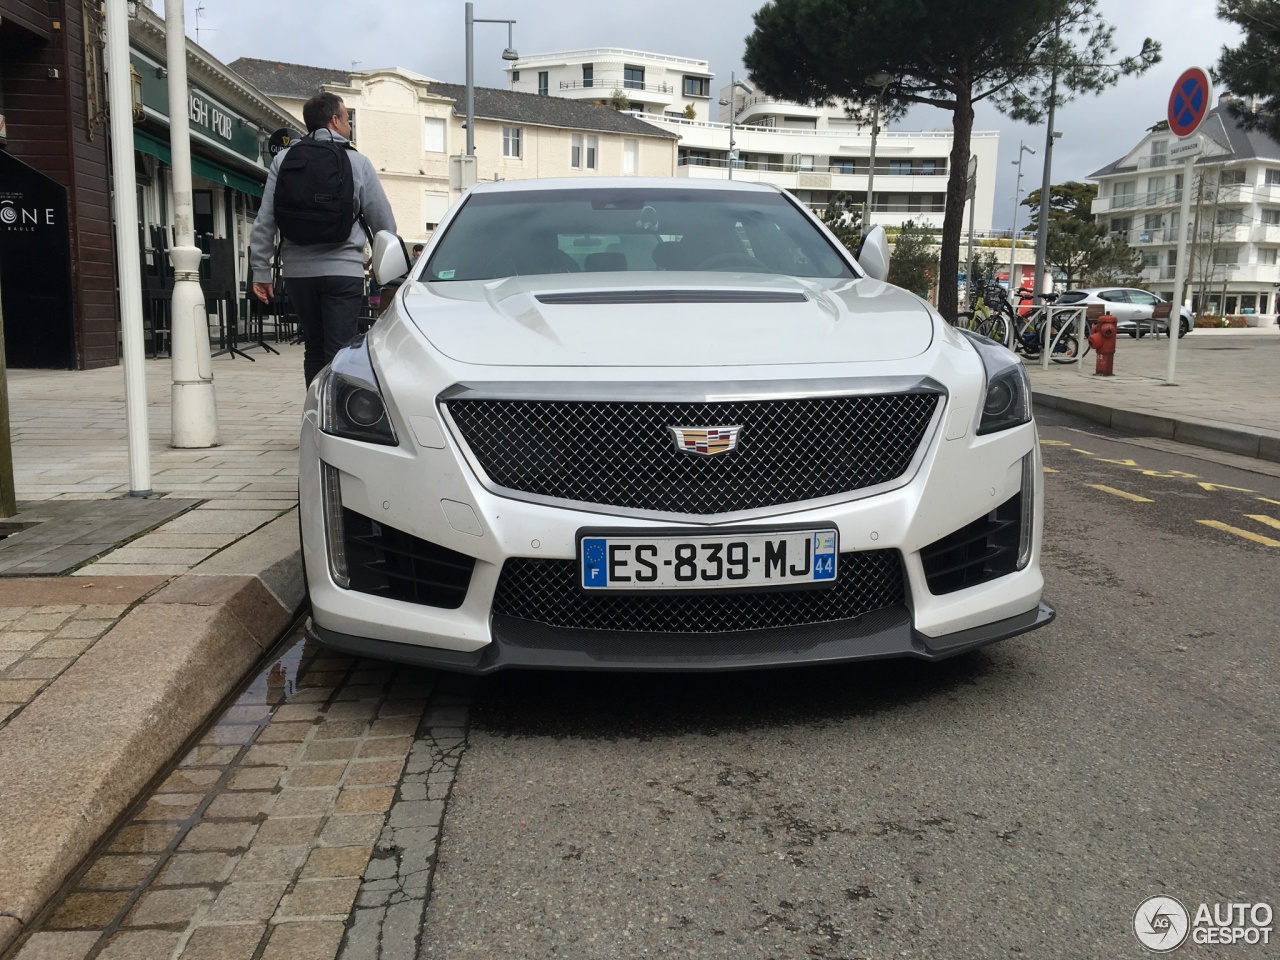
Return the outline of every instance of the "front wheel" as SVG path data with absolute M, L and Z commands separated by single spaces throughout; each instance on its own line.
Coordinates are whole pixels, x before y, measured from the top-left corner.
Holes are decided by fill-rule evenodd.
M 1053 362 L 1062 364 L 1076 362 L 1078 349 L 1074 321 L 1066 326 L 1053 349 L 1051 357 Z M 1050 342 L 1052 343 L 1059 333 L 1055 328 L 1050 331 Z
M 1184 338 L 1191 328 L 1188 322 L 1185 318 L 1181 318 L 1179 324 L 1179 339 Z

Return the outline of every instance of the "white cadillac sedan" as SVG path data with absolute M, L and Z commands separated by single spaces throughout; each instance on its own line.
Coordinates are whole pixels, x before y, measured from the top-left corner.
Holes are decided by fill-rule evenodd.
M 382 318 L 312 383 L 301 433 L 301 519 L 314 639 L 341 651 L 477 674 L 505 669 L 724 670 L 905 656 L 937 660 L 1042 626 L 1055 614 L 1041 599 L 1042 470 L 1027 378 L 1014 354 L 980 337 L 962 335 L 920 298 L 886 283 L 887 244 L 877 228 L 854 260 L 800 202 L 773 187 L 727 182 L 595 178 L 482 184 L 454 206 Z M 378 235 L 374 267 L 394 277 L 408 268 L 398 237 Z

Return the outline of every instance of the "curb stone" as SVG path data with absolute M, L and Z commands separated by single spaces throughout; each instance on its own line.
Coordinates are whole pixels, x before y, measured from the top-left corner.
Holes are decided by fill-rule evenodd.
M 1191 418 L 1176 418 L 1135 412 L 1033 388 L 1033 404 L 1076 415 L 1108 427 L 1137 435 L 1156 437 L 1274 462 L 1280 462 L 1280 433 L 1273 434 Z
M 177 751 L 293 623 L 305 603 L 295 508 L 185 574 L 174 578 L 131 609 L 99 641 L 0 732 L 0 848 L 6 868 L 0 874 L 0 955 L 13 944 L 84 858 Z

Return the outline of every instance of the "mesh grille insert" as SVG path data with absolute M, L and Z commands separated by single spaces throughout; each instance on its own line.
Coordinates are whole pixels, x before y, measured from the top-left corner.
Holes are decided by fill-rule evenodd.
M 896 550 L 841 553 L 839 580 L 830 588 L 763 592 L 717 592 L 708 594 L 622 595 L 584 594 L 577 585 L 577 561 L 512 558 L 505 561 L 492 606 L 493 613 L 564 628 L 647 633 L 715 633 L 756 630 L 849 620 L 868 612 L 905 602 L 901 558 Z
M 847 493 L 893 481 L 904 474 L 916 454 L 941 397 L 933 392 L 911 392 L 880 395 L 727 402 L 604 402 L 454 398 L 446 404 L 467 445 L 489 478 L 500 486 L 528 494 L 645 511 L 698 515 L 711 515 L 783 505 Z M 670 427 L 742 426 L 736 450 L 715 456 L 698 456 L 676 449 Z

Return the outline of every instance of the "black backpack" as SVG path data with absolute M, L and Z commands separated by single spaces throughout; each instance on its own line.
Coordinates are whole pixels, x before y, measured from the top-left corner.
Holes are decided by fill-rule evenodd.
M 287 151 L 277 173 L 274 197 L 274 210 L 279 231 L 285 239 L 301 245 L 333 244 L 347 241 L 357 218 L 352 167 L 347 151 L 353 149 L 350 144 L 307 136 L 296 141 Z

